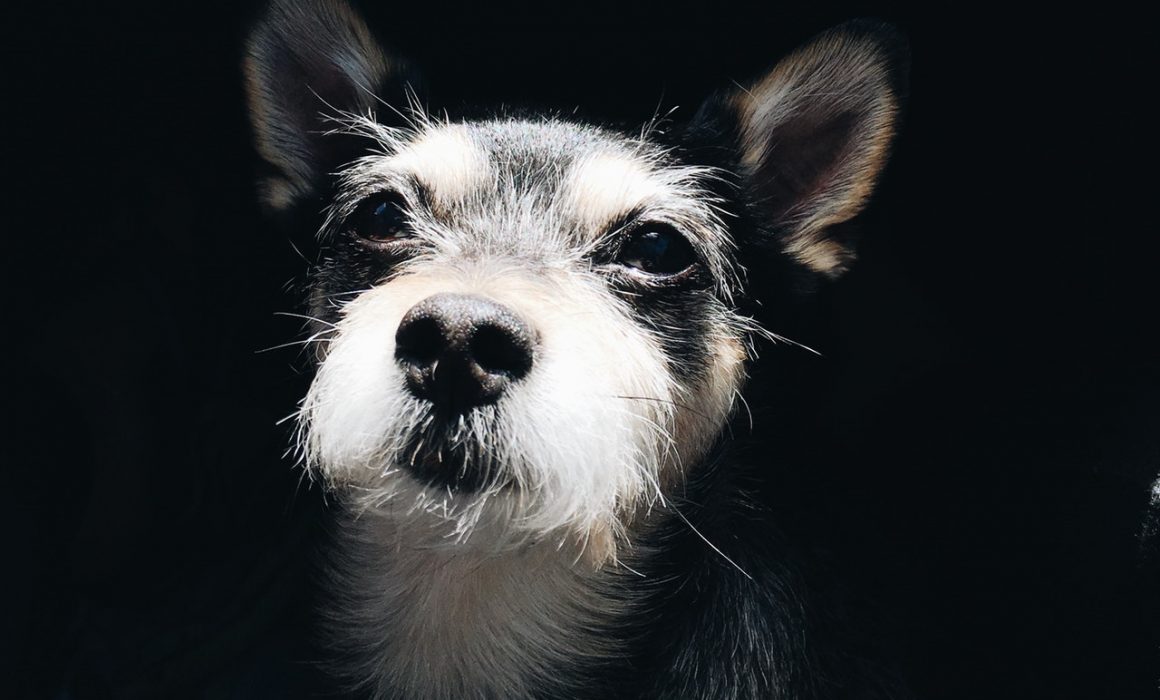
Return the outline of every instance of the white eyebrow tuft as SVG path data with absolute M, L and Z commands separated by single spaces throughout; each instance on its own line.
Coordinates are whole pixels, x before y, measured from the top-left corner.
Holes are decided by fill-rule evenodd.
M 663 185 L 650 175 L 648 164 L 627 153 L 601 152 L 582 159 L 574 165 L 563 187 L 563 201 L 567 211 L 577 218 L 587 230 L 600 230 L 650 201 L 663 197 Z
M 437 202 L 447 203 L 464 199 L 492 177 L 492 169 L 487 155 L 473 140 L 467 128 L 461 125 L 451 124 L 437 126 L 425 131 L 412 140 L 400 146 L 393 155 L 378 162 L 375 169 L 407 174 L 413 176 L 429 189 Z

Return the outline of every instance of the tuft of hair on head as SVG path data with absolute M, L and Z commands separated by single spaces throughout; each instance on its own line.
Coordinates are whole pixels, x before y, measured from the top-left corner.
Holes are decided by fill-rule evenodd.
M 262 200 L 274 211 L 286 209 L 301 198 L 318 193 L 321 179 L 361 153 L 352 141 L 358 134 L 333 134 L 338 119 L 371 113 L 380 98 L 400 98 L 413 77 L 405 63 L 385 53 L 364 22 L 343 0 L 272 0 L 247 41 L 243 66 L 250 119 L 255 133 L 256 149 L 270 171 L 262 183 Z
M 867 20 L 855 20 L 825 31 L 778 63 L 773 69 L 748 86 L 714 97 L 703 105 L 693 124 L 732 131 L 736 141 L 738 174 L 763 223 L 771 228 L 781 249 L 813 271 L 835 278 L 846 270 L 854 255 L 854 242 L 848 232 L 837 230 L 864 209 L 885 164 L 896 129 L 897 116 L 905 89 L 908 55 L 905 39 L 890 25 Z

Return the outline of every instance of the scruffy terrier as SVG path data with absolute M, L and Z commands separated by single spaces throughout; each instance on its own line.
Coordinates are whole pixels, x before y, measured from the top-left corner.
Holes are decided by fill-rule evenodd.
M 364 22 L 340 0 L 276 0 L 249 38 L 244 69 L 257 148 L 264 162 L 263 199 L 275 216 L 318 230 L 323 251 L 309 288 L 318 369 L 298 415 L 301 454 L 310 472 L 336 493 L 347 514 L 335 543 L 329 613 L 333 654 L 350 686 L 377 698 L 765 698 L 876 697 L 881 687 L 843 667 L 843 655 L 813 633 L 810 595 L 770 544 L 774 526 L 745 486 L 762 474 L 734 456 L 731 419 L 738 410 L 757 344 L 777 341 L 756 310 L 781 304 L 756 290 L 793 294 L 841 274 L 854 257 L 844 224 L 861 211 L 888 156 L 904 77 L 905 48 L 891 28 L 860 21 L 825 32 L 753 83 L 712 97 L 687 124 L 628 133 L 551 116 L 494 115 L 481 121 L 429 117 L 408 97 L 409 69 L 376 43 Z M 784 284 L 759 283 L 758 275 L 779 275 Z

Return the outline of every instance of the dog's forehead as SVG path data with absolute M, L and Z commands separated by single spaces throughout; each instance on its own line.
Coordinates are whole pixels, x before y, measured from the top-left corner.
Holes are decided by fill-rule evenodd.
M 432 126 L 400 144 L 395 152 L 381 164 L 384 169 L 405 172 L 423 185 L 437 202 L 450 206 L 496 207 L 502 203 L 516 201 L 536 209 L 548 209 L 589 229 L 597 229 L 650 203 L 675 196 L 678 190 L 670 186 L 660 168 L 663 151 L 648 142 L 592 127 L 553 120 L 534 121 L 506 120 Z

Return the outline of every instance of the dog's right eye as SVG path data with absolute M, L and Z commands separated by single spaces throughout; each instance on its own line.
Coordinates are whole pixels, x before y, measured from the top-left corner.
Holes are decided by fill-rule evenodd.
M 696 262 L 696 254 L 687 239 L 671 226 L 664 224 L 645 224 L 632 233 L 619 251 L 618 260 L 621 264 L 651 275 L 664 276 L 675 275 L 687 269 Z
M 388 243 L 409 236 L 408 222 L 401 197 L 395 194 L 376 195 L 359 204 L 348 220 L 346 228 L 363 240 L 374 243 Z

